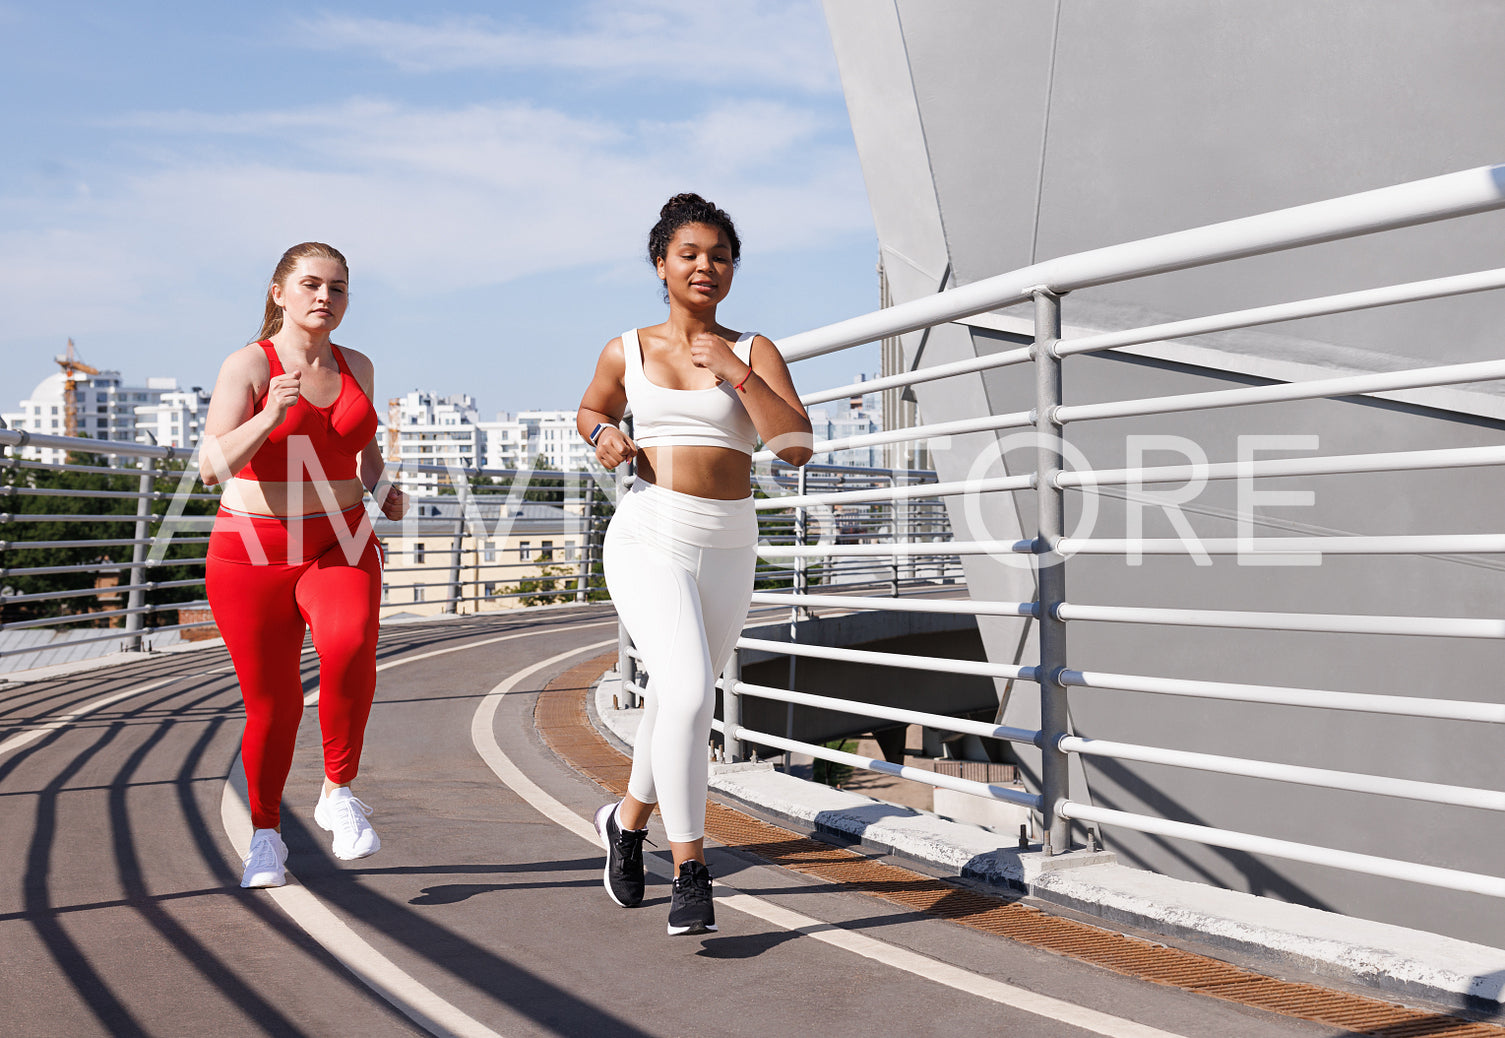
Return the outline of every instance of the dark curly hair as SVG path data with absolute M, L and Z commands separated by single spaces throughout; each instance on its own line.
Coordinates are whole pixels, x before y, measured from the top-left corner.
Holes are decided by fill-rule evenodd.
M 734 267 L 740 261 L 740 241 L 730 216 L 725 212 L 695 193 L 680 193 L 670 198 L 660 210 L 660 218 L 650 231 L 648 239 L 648 260 L 653 264 L 666 257 L 669 245 L 678 229 L 687 224 L 703 224 L 717 228 L 725 233 L 730 244 Z

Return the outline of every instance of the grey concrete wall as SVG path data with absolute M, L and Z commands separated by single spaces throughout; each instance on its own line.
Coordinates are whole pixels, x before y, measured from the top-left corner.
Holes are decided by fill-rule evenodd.
M 761 651 L 743 651 L 741 675 L 745 682 L 814 693 L 860 702 L 903 707 L 953 716 L 984 715 L 991 722 L 997 711 L 997 696 L 991 679 L 926 671 L 850 664 L 807 657 L 796 658 L 791 673 L 790 656 Z M 799 643 L 964 660 L 982 661 L 987 655 L 972 616 L 883 612 L 824 617 L 800 623 L 797 638 Z M 741 702 L 741 723 L 748 729 L 816 743 L 904 726 L 888 720 L 802 706 L 790 711 L 786 704 L 747 695 Z M 774 641 L 789 641 L 789 624 L 779 624 L 748 630 L 747 636 Z M 719 690 L 716 717 L 724 717 Z M 774 752 L 763 749 L 758 755 L 769 758 Z
M 1505 134 L 1505 5 L 1463 2 L 1356 4 L 982 0 L 827 0 L 826 9 L 885 257 L 925 255 L 932 278 L 891 279 L 896 302 L 1067 253 L 1498 161 Z M 1102 738 L 1494 789 L 1505 788 L 1505 758 L 1493 727 L 1074 689 L 1071 712 L 1078 732 Z M 1108 356 L 1067 359 L 1067 402 L 1165 395 L 1331 371 L 1365 371 L 1498 357 L 1505 300 L 1499 293 L 1301 322 L 1167 345 L 1157 358 Z M 1069 664 L 1076 669 L 1502 702 L 1500 642 L 1071 623 Z M 1148 766 L 1092 761 L 1073 775 L 1073 795 L 1100 805 L 1499 876 L 1505 833 L 1498 814 Z M 1432 616 L 1505 616 L 1499 558 L 1327 558 L 1317 567 L 1246 566 L 1149 557 L 1140 565 L 1081 557 L 1068 564 L 1068 599 L 1099 604 Z M 1076 293 L 1062 303 L 1068 327 L 1112 328 L 1497 266 L 1505 215 L 1497 214 Z M 1068 438 L 1095 467 L 1126 466 L 1135 435 L 1178 436 L 1216 462 L 1237 457 L 1239 436 L 1312 435 L 1317 445 L 1286 452 L 1328 454 L 1501 443 L 1497 385 L 1470 397 L 1423 397 L 1433 408 L 1377 400 L 1316 402 L 1069 426 Z M 1106 835 L 1125 860 L 1156 871 L 1497 945 L 1505 928 L 1505 904 L 1488 899 L 1116 831 Z M 1310 490 L 1311 505 L 1256 507 L 1258 534 L 1495 532 L 1505 499 L 1497 472 L 1462 471 L 1260 482 L 1257 491 Z M 1029 409 L 1034 385 L 1026 368 L 915 387 L 925 422 Z M 998 495 L 973 508 L 949 501 L 959 538 L 1031 535 L 1033 497 Z M 953 359 L 1012 346 L 996 333 L 953 326 L 905 339 L 908 363 Z M 1213 484 L 1181 507 L 1185 523 L 1200 536 L 1233 536 L 1237 486 Z M 977 558 L 966 569 L 974 598 L 1030 597 L 1028 576 L 1011 563 Z M 1002 620 L 982 628 L 991 660 L 1031 662 L 1036 652 L 1028 624 Z M 943 479 L 972 473 L 996 437 L 983 435 L 932 446 Z M 1125 536 L 1128 505 L 1113 493 L 1098 495 L 1093 535 Z M 1026 726 L 1039 717 L 1031 688 L 1015 685 L 1004 720 Z M 1163 512 L 1145 511 L 1145 536 L 1177 534 Z M 1086 500 L 1072 494 L 1068 532 Z M 922 161 L 930 182 L 914 187 Z

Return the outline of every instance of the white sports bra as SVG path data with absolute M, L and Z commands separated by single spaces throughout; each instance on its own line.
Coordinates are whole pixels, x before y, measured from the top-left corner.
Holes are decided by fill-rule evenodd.
M 624 386 L 633 420 L 633 438 L 639 446 L 698 445 L 726 447 L 751 455 L 756 449 L 758 433 L 735 388 L 728 381 L 701 390 L 678 390 L 661 387 L 649 381 L 643 370 L 641 346 L 635 328 L 622 334 L 625 362 Z M 754 332 L 743 333 L 732 348 L 737 358 L 748 364 Z

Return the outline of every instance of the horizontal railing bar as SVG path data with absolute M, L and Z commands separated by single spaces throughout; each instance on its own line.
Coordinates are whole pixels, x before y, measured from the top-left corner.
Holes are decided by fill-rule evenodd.
M 141 545 L 155 545 L 160 540 L 178 544 L 208 544 L 209 537 L 189 537 L 177 535 L 169 539 L 165 536 L 142 538 L 108 538 L 65 541 L 0 541 L 0 551 L 36 549 L 102 547 L 119 547 Z
M 1036 478 L 1033 473 L 1023 475 L 878 488 L 869 490 L 810 493 L 758 500 L 754 507 L 762 512 L 799 506 L 927 499 L 966 493 L 982 493 L 1033 489 Z M 917 521 L 911 516 L 911 523 Z
M 804 753 L 824 760 L 920 782 L 931 786 L 949 789 L 987 799 L 1003 801 L 1039 811 L 1042 802 L 1039 795 L 988 783 L 984 783 L 859 755 L 773 735 L 738 726 L 730 738 L 792 752 Z M 714 727 L 724 731 L 724 725 L 717 720 Z
M 201 565 L 208 561 L 204 558 L 190 558 L 153 560 L 148 558 L 139 563 L 129 561 L 118 563 L 86 563 L 57 566 L 0 568 L 0 578 L 52 575 L 81 572 L 116 572 L 142 567 L 150 569 L 172 566 L 182 566 Z
M 1241 611 L 1108 606 L 1061 602 L 1054 611 L 1058 619 L 1263 630 L 1473 638 L 1505 638 L 1505 620 L 1494 619 Z
M 170 581 L 61 590 L 13 595 L 0 594 L 0 604 L 22 603 L 60 599 L 109 596 L 139 590 L 151 591 L 193 586 L 203 586 L 206 578 L 202 578 Z
M 157 604 L 135 607 L 18 621 L 0 624 L 0 631 L 28 629 L 91 621 L 174 610 L 208 608 L 210 603 L 206 600 Z
M 1472 293 L 1505 287 L 1505 267 L 1490 270 L 1325 296 L 1124 330 L 1080 336 L 1059 341 L 1051 350 L 1054 355 L 1061 357 L 1159 341 L 1185 338 L 1210 333 L 1403 303 Z
M 33 487 L 16 486 L 1 488 L 3 492 L 32 497 L 53 497 L 127 499 L 158 501 L 179 498 L 208 499 L 219 500 L 219 494 L 187 495 L 178 495 L 171 491 L 157 491 L 121 490 L 75 489 L 48 487 Z M 140 470 L 113 470 L 124 478 L 140 478 Z
M 1311 475 L 1406 471 L 1488 466 L 1505 464 L 1505 446 L 1474 447 L 1301 458 L 1264 459 L 1244 461 L 1100 470 L 1064 471 L 1053 482 L 1061 488 L 1167 482 L 1180 483 L 1193 481 Z
M 1461 786 L 1356 773 L 1147 746 L 1069 735 L 1057 739 L 1057 747 L 1064 752 L 1184 768 L 1205 772 L 1286 782 L 1311 787 L 1334 789 L 1494 811 L 1505 811 L 1505 792 Z
M 812 447 L 816 454 L 940 436 L 958 435 L 967 433 L 1026 427 L 1034 424 L 1030 412 L 1018 412 L 1009 414 L 989 416 L 923 425 L 816 442 Z M 775 456 L 772 450 L 762 450 L 753 455 L 754 461 Z
M 873 717 L 1012 742 L 1034 744 L 1040 735 L 1039 731 L 974 721 L 963 718 L 842 699 L 738 681 L 733 690 L 735 694 L 867 717 Z
M 1499 166 L 1486 166 L 1074 254 L 1038 263 L 777 340 L 786 361 L 801 360 L 1028 301 L 1036 289 L 1045 288 L 1057 294 L 1172 271 L 1483 212 L 1505 207 L 1505 171 Z
M 981 357 L 920 368 L 901 373 L 802 395 L 800 399 L 803 404 L 812 405 L 846 397 L 857 396 L 903 386 L 909 386 L 929 381 L 1029 362 L 1033 355 L 1032 347 L 1023 347 Z
M 98 474 L 116 477 L 148 475 L 155 477 L 180 476 L 182 470 L 133 467 L 107 466 L 47 463 L 8 456 L 0 458 L 0 469 L 20 469 L 33 471 L 68 472 Z M 91 441 L 79 440 L 80 444 Z
M 742 637 L 735 643 L 738 649 L 762 650 L 778 655 L 789 655 L 906 669 L 917 669 L 931 672 L 1032 681 L 1038 680 L 1036 667 L 975 661 L 953 660 L 947 658 L 851 649 Z
M 1058 810 L 1065 817 L 1257 854 L 1262 854 L 1368 874 L 1496 897 L 1505 897 L 1505 878 L 1496 877 L 1299 843 L 1098 807 L 1067 800 L 1058 804 Z
M 1120 555 L 1134 553 L 1175 555 L 1190 554 L 1262 556 L 1341 554 L 1484 554 L 1505 553 L 1505 535 L 1486 534 L 1470 535 L 1445 535 L 1219 538 L 1189 539 L 1169 538 L 1090 539 L 1062 538 L 1057 545 L 1058 554 Z
M 968 600 L 930 600 L 886 597 L 882 598 L 776 592 L 754 592 L 750 601 L 756 604 L 773 605 L 796 605 L 906 612 L 922 612 L 967 615 L 1005 615 L 1035 616 L 1037 611 L 1036 603 Z
M 126 490 L 114 491 L 90 489 L 73 489 L 46 487 L 41 488 L 15 486 L 0 488 L 0 493 L 13 493 L 18 496 L 37 497 L 96 498 L 146 500 L 155 502 L 164 501 L 220 501 L 220 493 L 199 493 L 179 494 L 174 491 L 150 491 L 143 493 L 138 490 Z M 138 470 L 119 469 L 110 471 L 122 474 L 122 478 L 138 478 L 141 474 Z M 147 518 L 158 519 L 162 516 L 151 515 Z
M 72 451 L 77 453 L 116 456 L 147 457 L 163 460 L 190 459 L 194 453 L 192 449 L 148 445 L 130 442 L 50 435 L 20 430 L 0 429 L 0 446 L 31 447 Z
M 131 514 L 63 514 L 19 513 L 0 513 L 0 524 L 12 522 L 125 522 L 134 523 L 145 519 L 150 522 L 152 516 L 143 517 Z M 90 495 L 78 495 L 85 497 Z
M 1305 399 L 1337 397 L 1505 378 L 1505 361 L 1485 361 L 1408 371 L 1358 375 L 1152 398 L 1061 406 L 1052 410 L 1052 420 L 1062 424 L 1077 421 L 1164 414 Z
M 890 557 L 1027 553 L 1034 551 L 1035 541 L 953 541 L 921 542 L 907 541 L 876 544 L 839 544 L 791 546 L 759 546 L 758 554 L 767 558 L 883 556 Z
M 1388 695 L 1182 679 L 1066 669 L 1060 672 L 1059 679 L 1062 685 L 1100 690 L 1117 690 L 1323 709 L 1505 724 L 1505 703 L 1486 703 Z
M 133 640 L 138 637 L 149 638 L 162 634 L 189 629 L 214 626 L 215 620 L 207 620 L 145 628 L 135 631 L 128 632 L 121 628 L 112 628 L 111 633 L 85 638 L 70 638 L 62 641 L 10 649 L 0 649 L 0 657 L 7 657 L 52 651 L 80 645 L 96 644 L 100 642 L 116 640 Z

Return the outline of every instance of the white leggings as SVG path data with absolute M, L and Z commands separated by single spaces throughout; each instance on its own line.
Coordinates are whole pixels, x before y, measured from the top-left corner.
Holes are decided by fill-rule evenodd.
M 607 586 L 621 620 L 642 657 L 648 673 L 644 715 L 637 734 L 628 791 L 641 804 L 658 803 L 669 841 L 684 843 L 703 838 L 708 774 L 707 748 L 715 699 L 715 681 L 729 658 L 748 611 L 756 560 L 757 524 L 752 497 L 731 501 L 701 498 L 658 487 L 639 479 L 620 500 L 605 537 L 603 561 Z

